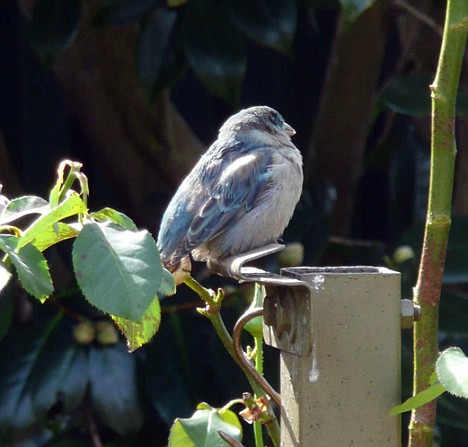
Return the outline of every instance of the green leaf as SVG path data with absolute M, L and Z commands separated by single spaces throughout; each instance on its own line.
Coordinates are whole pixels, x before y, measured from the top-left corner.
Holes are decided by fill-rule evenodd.
M 175 294 L 176 292 L 176 286 L 175 281 L 173 276 L 167 269 L 163 267 L 162 274 L 162 281 L 160 289 L 159 289 L 157 294 L 159 299 L 161 299 L 167 296 L 171 296 Z
M 97 13 L 92 22 L 92 25 L 96 26 L 117 25 L 124 25 L 133 23 L 139 20 L 154 7 L 162 1 L 160 0 L 114 0 L 100 9 Z
M 20 239 L 15 236 L 9 235 L 0 235 L 0 249 L 7 253 L 17 272 L 22 285 L 26 291 L 38 299 L 43 301 L 52 294 L 54 289 L 47 262 L 43 255 L 37 248 L 32 245 L 28 245 L 24 247 L 18 252 L 17 251 L 19 245 Z
M 36 196 L 23 196 L 10 201 L 3 210 L 0 215 L 0 224 L 10 223 L 26 215 L 33 214 L 42 214 L 49 210 L 49 204 L 46 200 Z
M 34 239 L 33 244 L 38 250 L 42 252 L 51 246 L 63 241 L 69 239 L 79 236 L 80 231 L 74 227 L 69 225 L 62 222 L 58 222 L 53 225 L 46 228 L 42 231 L 38 237 Z
M 433 80 L 430 76 L 417 74 L 411 74 L 399 78 L 393 79 L 385 89 L 381 95 L 385 105 L 394 111 L 402 114 L 414 116 L 429 116 L 431 113 L 431 102 L 429 86 Z
M 89 366 L 91 398 L 93 405 L 103 422 L 120 434 L 137 431 L 141 427 L 144 418 L 139 399 L 136 378 L 136 371 L 134 359 L 126 350 L 122 342 L 115 345 L 101 348 L 91 347 L 89 353 Z
M 160 325 L 161 317 L 161 311 L 159 301 L 156 297 L 144 313 L 140 323 L 137 323 L 129 320 L 114 316 L 111 316 L 119 328 L 125 336 L 127 340 L 127 345 L 129 352 L 133 352 L 144 344 L 151 340 L 151 339 L 158 330 Z
M 86 223 L 74 244 L 73 253 L 73 263 L 76 277 L 79 285 L 88 301 L 101 310 L 114 316 L 137 322 L 140 322 L 146 310 L 153 300 L 161 286 L 162 276 L 162 265 L 154 240 L 147 231 L 136 232 L 127 230 L 117 229 L 109 225 L 97 223 Z
M 154 9 L 143 23 L 138 44 L 138 73 L 140 81 L 148 96 L 151 97 L 163 63 L 164 57 L 168 48 L 173 27 L 177 18 L 177 11 L 163 6 Z
M 184 32 L 184 43 L 185 51 L 189 64 L 206 88 L 229 104 L 236 105 L 238 101 L 246 69 L 246 57 L 243 45 L 232 22 L 218 3 L 212 0 L 193 0 L 188 3 L 185 13 Z
M 28 35 L 33 49 L 39 53 L 46 54 L 53 54 L 61 52 L 71 46 L 78 32 L 79 24 L 81 16 L 81 0 L 37 0 L 34 6 L 31 19 L 28 25 Z
M 238 425 L 234 425 L 230 423 L 231 419 L 226 413 L 222 415 L 215 408 L 208 409 L 203 405 L 204 409 L 197 410 L 191 418 L 183 419 L 177 419 L 171 428 L 168 447 L 223 447 L 225 444 L 218 434 L 218 430 L 222 430 L 234 439 L 241 443 L 242 437 L 242 433 Z
M 138 229 L 134 222 L 130 218 L 124 214 L 111 208 L 106 207 L 99 211 L 90 213 L 89 217 L 97 221 L 102 222 L 106 222 L 110 221 L 115 223 L 128 230 L 137 231 Z
M 382 98 L 385 105 L 392 110 L 405 115 L 416 116 L 430 116 L 432 112 L 431 96 L 429 87 L 433 81 L 433 75 L 420 74 L 416 73 L 403 76 L 392 80 L 382 93 Z M 466 114 L 468 111 L 468 94 L 460 90 L 457 97 L 457 104 L 456 108 L 457 114 Z
M 248 37 L 260 44 L 272 48 L 285 54 L 290 55 L 297 24 L 297 2 L 293 0 L 228 0 L 227 3 L 231 17 L 240 30 Z
M 65 200 L 45 214 L 38 218 L 23 234 L 18 245 L 18 249 L 19 249 L 30 243 L 36 244 L 36 238 L 38 245 L 43 245 L 42 233 L 46 232 L 45 240 L 49 240 L 49 234 L 46 230 L 50 230 L 51 226 L 57 222 L 67 217 L 86 212 L 88 209 L 78 194 L 74 192 Z
M 12 331 L 2 341 L 0 345 L 0 398 L 0 432 L 17 428 L 25 428 L 32 425 L 36 420 L 33 404 L 32 391 L 32 382 L 38 370 L 37 365 L 47 346 L 50 335 L 62 317 L 59 313 L 43 328 L 31 327 L 27 330 L 21 329 Z
M 89 382 L 87 353 L 85 349 L 72 341 L 72 329 L 69 322 L 60 325 L 51 334 L 46 345 L 36 363 L 34 375 L 31 380 L 31 389 L 34 411 L 43 416 L 59 401 L 65 412 L 73 412 L 82 402 Z
M 436 367 L 437 375 L 440 382 L 446 389 L 450 393 L 458 397 L 468 398 L 468 359 L 460 348 L 455 347 L 451 347 L 442 352 L 437 360 Z
M 350 23 L 352 22 L 361 14 L 375 2 L 375 0 L 340 0 L 340 5 L 341 3 L 343 13 L 346 19 Z
M 405 412 L 410 411 L 423 405 L 435 399 L 446 391 L 445 387 L 439 383 L 436 383 L 431 386 L 423 391 L 419 393 L 415 396 L 411 397 L 401 404 L 391 409 L 390 416 L 393 416 Z

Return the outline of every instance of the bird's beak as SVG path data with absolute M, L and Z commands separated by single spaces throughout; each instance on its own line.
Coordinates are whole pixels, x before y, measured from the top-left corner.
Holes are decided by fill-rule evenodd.
M 284 121 L 283 128 L 284 132 L 289 136 L 292 136 L 297 133 L 296 132 L 294 128 L 293 128 L 288 124 L 285 122 Z

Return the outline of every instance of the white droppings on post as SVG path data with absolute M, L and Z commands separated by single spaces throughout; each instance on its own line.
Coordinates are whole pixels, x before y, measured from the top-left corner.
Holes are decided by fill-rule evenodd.
M 318 291 L 323 290 L 325 281 L 325 276 L 323 275 L 315 275 L 312 281 L 312 285 L 315 290 Z
M 318 380 L 320 374 L 319 371 L 317 363 L 317 351 L 315 343 L 314 344 L 312 350 L 312 354 L 311 356 L 312 360 L 312 364 L 311 369 L 309 375 L 309 380 L 312 384 Z

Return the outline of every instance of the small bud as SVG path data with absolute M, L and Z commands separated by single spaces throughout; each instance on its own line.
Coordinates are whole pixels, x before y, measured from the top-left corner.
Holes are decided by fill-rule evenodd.
M 105 346 L 114 344 L 118 342 L 119 336 L 118 332 L 114 324 L 109 321 L 100 321 L 95 324 L 96 332 L 96 339 L 98 343 Z
M 298 242 L 294 242 L 296 243 L 291 243 L 287 245 L 283 251 L 279 253 L 279 263 L 280 267 L 291 267 L 300 265 L 303 261 L 304 257 L 304 248 L 302 244 Z
M 392 258 L 393 256 L 393 261 L 398 264 L 402 264 L 409 260 L 413 259 L 416 256 L 412 247 L 407 245 L 405 245 L 397 248 L 394 252 Z
M 83 321 L 74 327 L 73 334 L 73 338 L 78 344 L 83 345 L 87 345 L 93 342 L 95 335 L 95 327 L 91 322 L 87 321 Z

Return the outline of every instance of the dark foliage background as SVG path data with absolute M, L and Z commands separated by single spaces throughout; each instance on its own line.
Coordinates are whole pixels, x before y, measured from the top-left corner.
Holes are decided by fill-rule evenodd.
M 141 226 L 155 233 L 163 211 L 175 188 L 210 142 L 225 119 L 240 108 L 263 103 L 278 109 L 298 133 L 294 140 L 304 155 L 306 178 L 302 200 L 285 235 L 285 242 L 301 242 L 305 249 L 304 265 L 386 265 L 402 271 L 404 297 L 410 297 L 416 275 L 429 172 L 430 97 L 428 88 L 437 64 L 445 6 L 444 1 L 222 0 L 46 0 L 26 1 L 3 0 L 0 4 L 0 180 L 5 195 L 12 198 L 26 193 L 45 196 L 54 179 L 56 166 L 64 158 L 82 161 L 91 183 L 91 207 L 112 206 L 131 216 Z M 41 306 L 12 284 L 0 298 L 0 444 L 11 446 L 79 447 L 93 445 L 121 446 L 166 445 L 168 429 L 175 417 L 188 417 L 201 400 L 219 407 L 248 388 L 205 321 L 196 313 L 194 295 L 181 287 L 176 297 L 163 300 L 163 325 L 154 340 L 134 354 L 128 354 L 122 339 L 96 337 L 90 344 L 78 344 L 76 331 L 83 316 L 95 323 L 105 318 L 87 304 L 70 278 L 70 251 L 65 247 L 48 253 L 58 291 L 54 299 Z M 468 282 L 467 240 L 468 224 L 468 130 L 465 68 L 462 75 L 457 128 L 459 145 L 452 225 L 440 319 L 440 347 L 455 345 L 467 348 Z M 444 396 L 440 401 L 437 438 L 440 446 L 467 446 L 468 408 L 466 401 Z M 202 266 L 197 266 L 197 275 L 207 287 L 226 287 L 229 295 L 223 312 L 230 327 L 251 298 L 251 287 L 208 276 Z M 410 334 L 405 334 L 403 378 L 405 396 L 410 394 L 411 372 Z M 267 350 L 267 377 L 276 382 L 276 354 Z M 413 247 L 415 257 L 401 257 L 401 246 Z

